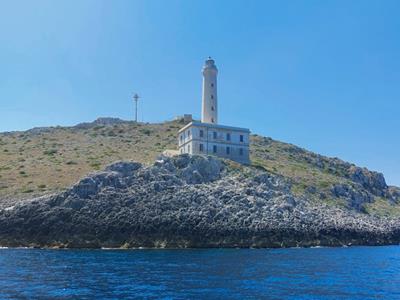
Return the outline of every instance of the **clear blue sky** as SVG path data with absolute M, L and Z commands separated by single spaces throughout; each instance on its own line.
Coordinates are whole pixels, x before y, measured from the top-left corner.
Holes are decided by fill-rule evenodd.
M 149 122 L 157 122 L 171 119 L 176 115 L 187 113 L 200 114 L 201 84 L 201 67 L 205 58 L 210 55 L 215 58 L 219 71 L 219 117 L 222 124 L 249 127 L 252 132 L 295 144 L 324 155 L 335 156 L 384 173 L 389 184 L 400 184 L 400 1 L 194 1 L 150 1 L 99 1 L 72 0 L 66 1 L 34 1 L 2 0 L 0 10 L 0 131 L 22 130 L 37 126 L 70 125 L 104 116 L 133 119 L 132 93 L 137 91 L 142 97 L 140 118 Z

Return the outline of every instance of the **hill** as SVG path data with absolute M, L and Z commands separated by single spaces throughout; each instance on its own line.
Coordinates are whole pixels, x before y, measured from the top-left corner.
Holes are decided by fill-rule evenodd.
M 9 132 L 0 134 L 0 207 L 4 208 L 22 200 L 64 191 L 80 179 L 90 173 L 104 168 L 112 162 L 120 160 L 136 161 L 149 166 L 164 149 L 176 149 L 176 141 L 177 130 L 184 125 L 183 120 L 154 124 L 135 123 L 112 118 L 101 118 L 91 123 L 84 123 L 71 127 L 59 127 L 37 128 L 22 132 Z M 319 155 L 293 145 L 273 140 L 267 137 L 251 135 L 251 152 L 252 168 L 282 177 L 289 181 L 291 191 L 295 197 L 303 197 L 314 203 L 322 203 L 331 207 L 343 208 L 374 216 L 395 217 L 400 216 L 400 188 L 387 186 L 382 174 L 359 167 L 336 158 L 330 158 Z M 238 169 L 242 166 L 230 163 Z

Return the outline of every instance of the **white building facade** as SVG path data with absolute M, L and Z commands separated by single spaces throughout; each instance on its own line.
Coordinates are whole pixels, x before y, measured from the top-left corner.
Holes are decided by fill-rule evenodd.
M 245 164 L 250 164 L 249 153 L 249 145 L 250 129 L 227 126 L 217 124 L 218 120 L 217 82 L 217 76 L 218 72 L 214 60 L 208 57 L 202 70 L 203 77 L 202 98 L 202 113 L 201 122 L 193 121 L 178 131 L 178 137 L 179 153 L 214 155 L 236 161 Z

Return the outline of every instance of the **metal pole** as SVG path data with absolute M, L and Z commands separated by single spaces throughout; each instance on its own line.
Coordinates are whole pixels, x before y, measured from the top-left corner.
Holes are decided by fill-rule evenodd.
M 135 121 L 137 124 L 138 120 L 138 99 L 140 98 L 136 93 L 133 97 L 135 102 Z
M 138 111 L 137 110 L 138 100 L 136 97 L 135 102 L 135 122 L 137 122 L 138 114 L 137 116 Z

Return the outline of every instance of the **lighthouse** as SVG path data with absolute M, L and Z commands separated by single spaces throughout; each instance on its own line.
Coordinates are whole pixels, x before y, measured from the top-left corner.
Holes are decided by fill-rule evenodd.
M 249 154 L 250 130 L 246 128 L 235 127 L 218 124 L 218 108 L 217 85 L 217 80 L 218 70 L 213 59 L 209 56 L 205 62 L 202 69 L 203 80 L 202 83 L 202 102 L 201 121 L 197 121 L 193 120 L 178 131 L 178 145 L 179 153 L 183 154 L 212 155 L 232 160 L 245 164 L 250 164 Z
M 215 61 L 209 56 L 202 69 L 203 80 L 202 91 L 202 113 L 201 122 L 205 123 L 216 124 L 218 123 L 218 108 L 217 85 L 217 78 L 218 70 L 215 64 Z

